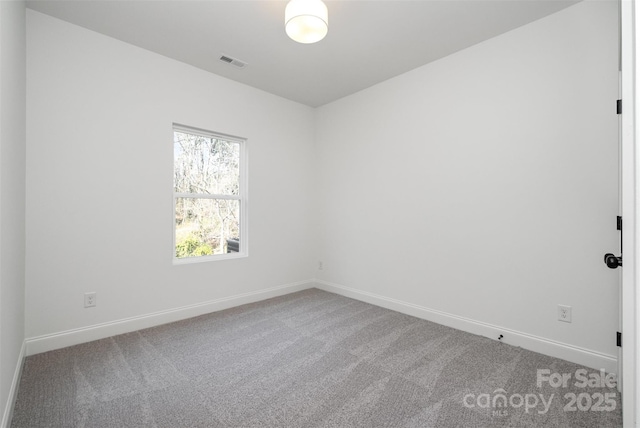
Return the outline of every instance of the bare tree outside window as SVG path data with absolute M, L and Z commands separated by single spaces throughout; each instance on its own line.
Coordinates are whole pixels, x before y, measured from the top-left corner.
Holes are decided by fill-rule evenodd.
M 237 251 L 240 240 L 241 210 L 242 197 L 241 192 L 241 142 L 189 130 L 174 127 L 174 191 L 175 213 L 175 258 L 186 258 L 225 254 L 232 251 Z M 229 245 L 230 241 L 237 246 Z

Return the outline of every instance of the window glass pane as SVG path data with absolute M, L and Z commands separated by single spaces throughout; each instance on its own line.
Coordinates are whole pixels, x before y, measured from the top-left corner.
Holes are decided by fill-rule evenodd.
M 239 194 L 240 143 L 181 132 L 174 130 L 174 184 L 175 192 L 182 193 L 189 193 L 235 195 Z
M 239 241 L 240 233 L 239 226 L 240 200 L 189 198 L 176 198 L 175 237 L 176 246 L 175 253 L 177 258 L 194 257 L 231 252 L 239 252 Z

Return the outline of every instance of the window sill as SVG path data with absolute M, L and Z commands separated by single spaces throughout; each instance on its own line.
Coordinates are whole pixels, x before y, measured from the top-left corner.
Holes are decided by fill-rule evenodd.
M 173 265 L 181 265 L 197 263 L 210 262 L 215 262 L 219 261 L 236 259 L 248 257 L 248 253 L 240 252 L 238 253 L 231 253 L 215 255 L 207 256 L 194 257 L 180 258 L 173 258 Z

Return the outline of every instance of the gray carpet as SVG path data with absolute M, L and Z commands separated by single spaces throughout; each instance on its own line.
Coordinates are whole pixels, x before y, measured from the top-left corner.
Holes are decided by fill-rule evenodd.
M 615 389 L 597 386 L 579 387 L 581 366 L 319 290 L 312 289 L 183 321 L 27 357 L 11 427 L 22 427 L 476 427 L 485 426 L 606 427 L 621 426 L 620 396 Z M 537 369 L 547 369 L 549 374 L 571 374 L 567 387 L 552 387 L 548 381 L 537 387 Z M 598 371 L 588 370 L 594 378 Z

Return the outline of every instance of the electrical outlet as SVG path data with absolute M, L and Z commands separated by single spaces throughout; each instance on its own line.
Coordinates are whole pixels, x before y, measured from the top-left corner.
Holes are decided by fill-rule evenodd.
M 572 308 L 571 306 L 563 305 L 558 305 L 558 320 L 561 321 L 571 323 L 572 321 Z
M 323 263 L 324 262 L 320 261 L 318 263 L 318 270 L 323 270 Z
M 96 305 L 96 301 L 97 293 L 95 292 L 88 292 L 84 294 L 84 307 L 86 308 L 91 307 L 95 307 Z

